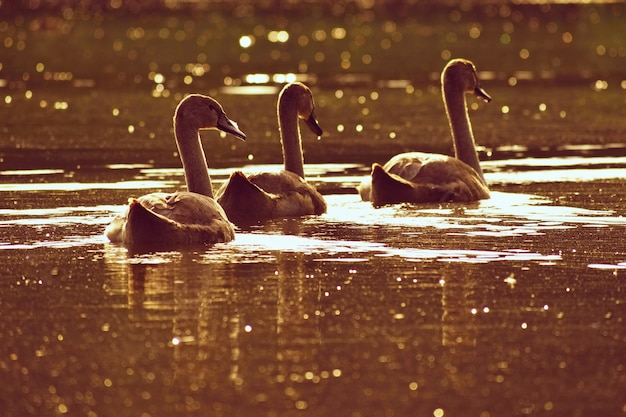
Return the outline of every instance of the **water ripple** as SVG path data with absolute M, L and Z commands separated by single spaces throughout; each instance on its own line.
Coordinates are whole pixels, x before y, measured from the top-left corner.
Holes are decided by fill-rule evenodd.
M 314 261 L 355 262 L 362 262 L 369 261 L 376 257 L 396 257 L 405 259 L 409 261 L 420 261 L 429 260 L 433 261 L 479 263 L 499 261 L 534 261 L 547 263 L 561 260 L 561 256 L 552 254 L 547 255 L 519 249 L 500 251 L 457 249 L 403 248 L 393 247 L 383 243 L 362 241 L 338 240 L 288 235 L 278 235 L 254 233 L 239 233 L 233 243 L 221 248 L 222 252 L 210 251 L 203 255 L 204 259 L 211 262 L 228 259 L 232 263 L 238 259 L 256 262 L 262 261 L 256 256 L 260 254 L 266 255 L 264 261 L 272 262 L 280 253 L 300 253 L 310 255 L 321 255 L 321 257 L 314 257 Z

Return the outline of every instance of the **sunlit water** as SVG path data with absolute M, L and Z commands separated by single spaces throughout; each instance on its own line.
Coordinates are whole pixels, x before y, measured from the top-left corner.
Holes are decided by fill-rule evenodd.
M 549 197 L 531 194 L 493 191 L 491 199 L 467 205 L 449 203 L 437 206 L 429 205 L 418 206 L 412 205 L 389 206 L 375 209 L 367 202 L 362 202 L 354 189 L 364 177 L 367 168 L 352 164 L 307 165 L 307 177 L 321 189 L 341 190 L 339 194 L 326 195 L 329 207 L 328 212 L 322 216 L 307 218 L 301 221 L 303 225 L 318 228 L 342 226 L 363 233 L 363 240 L 376 240 L 368 235 L 373 229 L 414 228 L 418 232 L 423 229 L 470 235 L 480 235 L 497 237 L 521 234 L 538 234 L 549 228 L 571 228 L 581 224 L 600 226 L 624 225 L 624 217 L 610 210 L 596 210 L 558 205 Z M 581 182 L 592 185 L 602 181 L 621 179 L 626 160 L 622 157 L 601 157 L 591 158 L 567 157 L 555 158 L 504 160 L 484 163 L 487 181 L 501 188 L 514 184 L 527 184 Z M 115 177 L 115 171 L 126 169 L 139 170 L 134 179 L 100 183 L 64 182 L 13 182 L 0 184 L 0 191 L 6 194 L 18 191 L 39 199 L 40 192 L 56 192 L 65 193 L 90 191 L 100 193 L 107 190 L 121 191 L 133 197 L 151 189 L 176 189 L 182 187 L 183 175 L 181 168 L 167 169 L 136 165 L 110 166 L 107 175 Z M 123 213 L 125 205 L 74 206 L 21 209 L 0 209 L 1 226 L 16 225 L 40 228 L 49 226 L 68 227 L 78 224 L 99 227 L 108 224 L 115 215 Z M 270 237 L 280 221 L 271 222 L 266 231 L 262 226 L 240 232 L 233 246 L 238 249 L 240 243 L 249 249 L 251 242 L 257 242 L 260 249 L 304 251 L 316 246 L 318 251 L 324 251 L 324 246 L 345 245 L 351 242 L 330 240 L 323 230 L 315 234 L 321 238 L 313 239 L 306 237 L 293 241 L 286 239 L 280 229 L 275 239 Z M 282 169 L 280 165 L 252 165 L 242 167 L 211 170 L 218 186 L 235 168 L 244 172 L 275 171 Z M 0 174 L 17 180 L 32 176 L 63 175 L 64 170 L 6 170 Z M 103 239 L 99 234 L 74 241 L 74 245 L 90 244 Z M 51 235 L 52 240 L 32 243 L 34 247 L 52 244 L 70 244 L 65 235 L 63 243 L 53 240 L 58 235 Z M 3 242 L 2 247 L 6 249 L 22 249 L 30 247 L 22 243 Z M 359 252 L 367 248 L 380 248 L 377 241 L 361 245 L 355 243 L 355 251 Z M 23 205 L 23 201 L 14 200 L 14 204 Z M 261 239 L 254 238 L 256 234 L 263 235 Z M 608 165 L 615 167 L 597 169 Z M 400 234 L 408 234 L 403 229 Z
M 0 2 L 0 305 L 0 417 L 47 416 L 247 416 L 388 416 L 626 416 L 625 244 L 626 214 L 623 58 L 624 7 L 620 4 L 561 5 L 556 2 L 464 2 L 462 7 L 434 7 L 428 2 L 358 2 L 354 3 L 292 2 L 293 9 L 276 15 L 273 4 L 229 2 L 182 2 L 196 11 L 177 10 L 181 2 L 165 2 L 157 14 L 142 2 L 106 2 L 110 15 L 99 15 L 100 5 L 83 2 L 81 7 L 52 6 L 49 13 L 30 9 L 40 3 Z M 323 216 L 276 220 L 237 231 L 234 242 L 178 251 L 134 254 L 107 241 L 102 231 L 130 197 L 156 190 L 171 191 L 184 188 L 184 179 L 171 134 L 171 115 L 176 102 L 189 91 L 214 95 L 251 138 L 244 144 L 202 133 L 215 185 L 219 186 L 233 170 L 279 170 L 274 107 L 280 85 L 296 79 L 312 85 L 323 135 L 319 141 L 304 134 L 308 179 L 324 193 L 329 209 Z M 437 79 L 445 62 L 456 55 L 473 59 L 493 103 L 467 102 L 493 198 L 471 204 L 397 205 L 377 209 L 360 200 L 354 189 L 369 172 L 369 164 L 405 150 L 451 151 Z
M 122 211 L 124 198 L 151 189 L 178 189 L 183 181 L 181 169 L 154 169 L 147 166 L 110 166 L 101 175 L 111 182 L 53 181 L 63 178 L 63 171 L 20 170 L 1 173 L 12 181 L 0 184 L 0 193 L 17 208 L 1 208 L 2 308 L 3 353 L 0 369 L 15 382 L 3 388 L 2 401 L 11 409 L 39 415 L 168 415 L 213 410 L 219 415 L 290 415 L 308 411 L 313 415 L 330 415 L 339 403 L 344 415 L 419 415 L 458 414 L 469 408 L 474 416 L 556 411 L 559 416 L 586 410 L 602 410 L 613 416 L 623 414 L 624 358 L 623 271 L 626 267 L 623 239 L 626 224 L 623 186 L 614 187 L 617 206 L 599 210 L 592 201 L 564 204 L 572 195 L 598 193 L 598 189 L 621 180 L 626 158 L 601 158 L 491 161 L 485 164 L 487 180 L 495 185 L 491 199 L 467 205 L 398 205 L 375 209 L 353 191 L 368 167 L 351 164 L 312 165 L 306 173 L 319 188 L 340 191 L 326 196 L 329 212 L 322 216 L 274 221 L 239 231 L 234 242 L 203 249 L 136 255 L 108 242 L 101 232 L 114 215 Z M 233 167 L 212 172 L 219 184 Z M 279 166 L 247 166 L 246 171 L 275 169 Z M 559 194 L 541 192 L 558 184 Z M 52 180 L 36 183 L 27 180 L 44 176 Z M 63 204 L 64 198 L 89 204 Z M 576 191 L 568 192 L 567 183 L 576 184 Z M 133 177 L 118 178 L 129 169 Z M 524 192 L 506 191 L 518 185 Z M 111 205 L 113 194 L 120 204 Z

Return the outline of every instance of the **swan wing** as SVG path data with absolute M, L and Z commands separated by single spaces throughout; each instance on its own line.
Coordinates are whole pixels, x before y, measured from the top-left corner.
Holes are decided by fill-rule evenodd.
M 308 183 L 298 175 L 289 171 L 283 170 L 276 173 L 262 173 L 249 176 L 249 181 L 267 193 L 275 196 L 277 202 L 276 217 L 290 217 L 315 214 L 316 215 L 325 213 L 327 208 L 325 201 L 321 194 L 317 191 L 315 187 Z
M 416 181 L 421 171 L 424 164 L 433 157 L 432 155 L 419 152 L 409 152 L 407 153 L 397 154 L 386 162 L 382 167 L 387 173 L 392 174 L 407 181 Z M 371 176 L 365 177 L 357 188 L 362 201 L 371 201 L 372 184 L 372 180 Z
M 409 181 L 415 181 L 419 176 L 424 166 L 431 163 L 443 161 L 444 162 L 454 158 L 445 155 L 424 153 L 420 152 L 410 152 L 399 154 L 391 158 L 388 162 L 384 164 L 383 168 L 388 172 Z
M 387 170 L 378 164 L 374 164 L 371 177 L 371 187 L 370 198 L 374 206 L 404 202 L 415 203 L 439 203 L 449 201 L 466 202 L 489 198 L 489 191 L 475 170 L 458 159 L 436 154 L 419 154 L 420 166 L 416 173 L 412 171 L 417 164 L 411 162 L 412 158 L 416 160 L 418 155 L 413 154 L 409 156 L 404 155 L 396 159 L 391 166 L 392 170 Z
M 145 208 L 172 221 L 183 224 L 209 225 L 216 220 L 226 218 L 226 214 L 222 208 L 214 199 L 200 194 L 188 192 L 176 192 L 171 194 L 161 193 L 154 193 L 143 196 L 137 199 Z
M 224 183 L 217 193 L 217 201 L 224 209 L 230 221 L 239 226 L 254 224 L 258 222 L 272 217 L 276 204 L 272 195 L 267 193 L 256 185 L 251 182 L 248 177 L 240 171 L 235 171 L 231 175 L 228 181 Z
M 401 178 L 414 183 L 431 184 L 441 186 L 447 186 L 451 189 L 455 188 L 454 183 L 466 184 L 473 189 L 480 189 L 480 191 L 474 191 L 469 194 L 474 196 L 478 199 L 489 198 L 488 188 L 484 184 L 478 173 L 474 169 L 464 162 L 456 158 L 447 155 L 412 152 L 397 155 L 388 161 L 383 167 L 388 173 L 396 175 Z
M 449 201 L 466 202 L 490 198 L 489 190 L 477 172 L 471 167 L 465 163 L 455 158 L 449 157 L 442 158 L 434 158 L 428 161 L 423 168 L 416 180 L 422 183 L 430 184 L 445 188 L 450 194 Z
M 140 199 L 136 199 L 130 202 L 124 242 L 129 248 L 135 251 L 140 251 L 158 249 L 169 249 L 181 246 L 212 244 L 234 240 L 234 228 L 225 216 L 220 215 L 219 211 L 211 213 L 205 212 L 203 216 L 181 217 L 180 213 L 176 213 L 177 221 L 162 215 L 157 212 L 146 207 Z M 201 202 L 203 199 L 198 199 L 191 193 L 181 193 L 176 202 L 170 203 L 175 207 L 173 211 L 184 211 L 183 207 L 194 202 Z M 191 220 L 189 223 L 179 220 Z M 208 207 L 215 208 L 210 203 Z
M 448 187 L 440 184 L 424 182 L 415 182 L 409 181 L 395 174 L 387 172 L 380 164 L 373 164 L 371 179 L 372 177 L 371 200 L 374 207 L 379 207 L 387 204 L 406 203 L 429 203 L 451 201 L 453 197 Z
M 230 241 L 234 239 L 234 227 L 229 221 L 221 207 L 212 199 L 203 195 L 187 192 L 180 192 L 172 194 L 156 193 L 149 194 L 135 199 L 129 199 L 129 205 L 125 214 L 114 219 L 106 229 L 105 234 L 111 242 L 121 243 L 134 250 L 169 248 L 188 245 L 211 244 Z

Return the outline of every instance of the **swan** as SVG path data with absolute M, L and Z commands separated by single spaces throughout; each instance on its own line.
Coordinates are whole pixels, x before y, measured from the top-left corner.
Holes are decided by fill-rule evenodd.
M 442 72 L 441 79 L 443 99 L 451 130 L 456 157 L 418 152 L 412 152 L 395 155 L 384 165 L 373 163 L 371 175 L 359 185 L 358 190 L 363 201 L 371 201 L 375 207 L 402 202 L 419 203 L 426 203 L 450 201 L 467 202 L 490 198 L 490 194 L 480 166 L 466 104 L 465 93 L 472 93 L 489 103 L 491 97 L 481 88 L 475 67 L 471 61 L 463 59 L 453 59 L 447 63 Z
M 217 129 L 244 140 L 246 136 L 233 121 L 227 117 L 221 105 L 213 98 L 198 94 L 191 94 L 182 99 L 176 108 L 173 119 L 175 139 L 184 170 L 188 191 L 180 191 L 168 194 L 159 192 L 129 199 L 129 205 L 124 215 L 116 217 L 105 230 L 105 235 L 111 242 L 121 243 L 130 248 L 156 248 L 218 243 L 234 240 L 234 228 L 222 209 L 214 199 L 207 163 L 200 139 L 199 129 Z
M 304 180 L 304 172 L 302 144 L 299 126 L 299 119 L 304 120 L 312 132 L 319 136 L 323 133 L 315 117 L 313 96 L 311 90 L 301 82 L 293 82 L 286 85 L 279 94 L 277 108 L 279 128 L 284 162 L 284 169 L 278 172 L 268 172 L 253 174 L 247 176 L 240 171 L 233 172 L 228 180 L 217 193 L 217 200 L 233 223 L 240 226 L 263 222 L 273 218 L 295 217 L 307 215 L 318 215 L 326 212 L 326 204 L 322 196 L 315 188 Z

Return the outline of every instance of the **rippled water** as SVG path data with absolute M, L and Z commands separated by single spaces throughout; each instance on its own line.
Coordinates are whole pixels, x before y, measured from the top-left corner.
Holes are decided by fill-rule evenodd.
M 361 1 L 350 14 L 352 3 L 302 3 L 278 14 L 260 2 L 227 2 L 216 12 L 214 2 L 167 2 L 163 6 L 111 1 L 104 14 L 96 1 L 36 10 L 37 2 L 0 2 L 0 127 L 0 417 L 47 416 L 389 416 L 626 416 L 625 244 L 626 222 L 624 91 L 624 7 L 618 3 L 602 5 L 466 2 L 462 6 L 394 3 Z M 202 133 L 214 183 L 219 186 L 235 168 L 247 171 L 280 169 L 274 107 L 280 84 L 294 76 L 312 85 L 323 135 L 320 141 L 305 136 L 306 176 L 326 197 L 329 212 L 321 216 L 278 220 L 238 230 L 234 242 L 190 250 L 134 254 L 108 242 L 102 231 L 132 195 L 185 188 L 171 133 L 171 115 L 178 99 L 192 91 L 214 95 L 250 137 L 245 144 Z M 369 173 L 371 163 L 408 150 L 452 152 L 437 81 L 439 70 L 452 55 L 473 59 L 493 103 L 467 102 L 492 199 L 469 204 L 372 206 L 360 201 L 354 187 Z
M 624 157 L 571 158 L 556 157 L 543 160 L 504 160 L 485 163 L 487 180 L 494 185 L 492 199 L 468 205 L 400 205 L 375 209 L 360 201 L 353 188 L 368 170 L 359 164 L 312 165 L 306 173 L 319 188 L 327 191 L 328 213 L 319 217 L 279 220 L 238 232 L 236 241 L 201 250 L 133 255 L 106 241 L 101 232 L 114 214 L 122 210 L 124 197 L 152 189 L 175 189 L 181 187 L 182 170 L 118 165 L 90 175 L 108 179 L 99 183 L 66 177 L 66 170 L 4 170 L 0 192 L 8 203 L 0 212 L 2 347 L 0 370 L 12 383 L 2 388 L 3 415 L 298 415 L 395 415 L 509 415 L 553 413 L 559 415 L 620 414 L 624 412 L 624 293 L 626 198 L 621 176 L 626 164 Z M 213 170 L 218 183 L 233 168 Z

